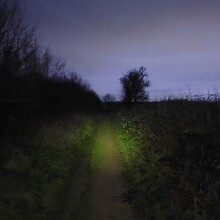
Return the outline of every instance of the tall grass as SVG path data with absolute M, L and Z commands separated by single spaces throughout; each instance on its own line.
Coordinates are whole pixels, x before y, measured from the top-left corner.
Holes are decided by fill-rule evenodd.
M 220 110 L 219 103 L 179 101 L 173 101 L 171 102 L 150 103 L 145 106 L 137 109 L 122 117 L 118 131 L 118 135 L 120 142 L 120 148 L 124 157 L 126 168 L 125 176 L 128 189 L 128 199 L 132 201 L 139 216 L 145 219 L 217 219 L 220 215 L 219 209 L 220 205 L 220 139 L 219 135 L 220 131 Z
M 6 157 L 4 162 L 1 166 L 0 193 L 0 215 L 2 220 L 15 219 L 58 219 L 59 213 L 61 211 L 64 200 L 63 195 L 74 170 L 77 169 L 77 165 L 90 141 L 93 134 L 93 124 L 91 120 L 81 116 L 77 118 L 73 117 L 44 124 L 35 134 L 29 134 L 27 138 L 21 137 L 19 141 L 16 139 L 13 144 L 13 149 L 10 154 Z

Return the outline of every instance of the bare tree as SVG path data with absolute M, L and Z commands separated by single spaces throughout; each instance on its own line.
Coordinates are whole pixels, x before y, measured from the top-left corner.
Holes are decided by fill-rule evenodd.
M 21 1 L 15 0 L 0 0 L 0 103 L 1 107 L 0 112 L 0 121 L 3 114 L 5 119 L 11 111 L 18 115 L 36 109 L 36 111 L 45 111 L 45 109 L 57 109 L 57 111 L 74 109 L 88 109 L 92 106 L 97 106 L 100 102 L 98 95 L 91 89 L 88 83 L 83 80 L 76 74 L 69 74 L 65 69 L 65 63 L 53 56 L 47 48 L 42 48 L 39 44 L 35 33 L 35 29 L 29 28 L 25 21 L 24 14 L 21 7 Z
M 149 98 L 148 92 L 146 90 L 151 84 L 149 80 L 148 79 L 148 75 L 146 72 L 146 67 L 143 67 L 143 66 L 138 69 L 133 69 L 129 71 L 128 72 L 128 73 L 121 78 L 120 77 L 120 82 L 122 86 L 122 101 L 128 104 L 134 103 L 137 102 L 143 102 L 148 100 Z

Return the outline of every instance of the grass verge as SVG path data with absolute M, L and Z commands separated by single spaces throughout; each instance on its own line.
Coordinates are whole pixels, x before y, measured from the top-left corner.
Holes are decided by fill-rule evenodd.
M 0 168 L 1 173 L 0 186 L 0 193 L 1 197 L 0 204 L 0 214 L 2 220 L 15 219 L 57 219 L 63 207 L 64 193 L 67 188 L 70 181 L 72 173 L 79 163 L 93 134 L 93 125 L 91 120 L 86 117 L 80 116 L 75 116 L 70 118 L 54 121 L 49 123 L 45 123 L 33 134 L 27 134 L 27 137 L 11 138 L 10 146 L 5 146 L 10 142 L 5 142 L 4 149 L 10 148 L 10 153 L 5 154 L 4 158 Z

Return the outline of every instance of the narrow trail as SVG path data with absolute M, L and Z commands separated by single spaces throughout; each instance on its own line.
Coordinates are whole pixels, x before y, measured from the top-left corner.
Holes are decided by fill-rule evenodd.
M 122 171 L 122 166 L 119 152 L 116 140 L 115 133 L 110 123 L 104 122 L 100 124 L 95 146 L 93 151 L 92 160 L 93 176 L 91 181 L 90 198 L 90 220 L 108 220 L 112 219 L 119 220 L 127 220 L 134 219 L 132 213 L 130 205 L 124 202 L 122 196 L 125 191 L 121 177 Z
M 77 170 L 73 176 L 73 183 L 71 184 L 71 188 L 68 195 L 66 207 L 63 214 L 59 220 L 131 220 L 135 219 L 132 214 L 132 210 L 129 204 L 123 201 L 123 195 L 126 191 L 123 185 L 123 181 L 121 176 L 123 169 L 119 151 L 117 146 L 116 135 L 111 122 L 105 121 L 99 123 L 95 144 L 92 148 L 92 152 L 88 152 L 86 156 L 82 161 Z

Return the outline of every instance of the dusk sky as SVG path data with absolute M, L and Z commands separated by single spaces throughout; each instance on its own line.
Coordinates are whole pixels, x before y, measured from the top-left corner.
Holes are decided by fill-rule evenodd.
M 112 93 L 118 97 L 120 93 L 119 78 L 130 69 L 142 66 L 146 66 L 152 85 L 150 89 L 150 95 L 152 99 L 172 94 L 177 95 L 189 93 L 189 89 L 193 93 L 206 93 L 220 90 L 220 0 L 215 0 L 26 0 L 26 11 L 29 24 L 37 26 L 37 31 L 41 44 L 49 47 L 53 55 L 66 62 L 67 70 L 76 72 L 89 82 L 92 88 L 101 96 L 107 93 Z

